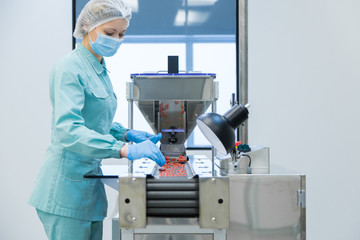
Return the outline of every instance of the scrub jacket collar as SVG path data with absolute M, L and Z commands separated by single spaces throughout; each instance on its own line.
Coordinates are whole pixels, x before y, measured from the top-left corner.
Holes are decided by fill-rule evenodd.
M 77 48 L 78 48 L 81 54 L 83 54 L 90 63 L 94 69 L 97 74 L 99 75 L 105 70 L 107 71 L 105 63 L 104 58 L 102 59 L 101 64 L 94 55 L 84 46 L 80 43 L 78 45 L 77 43 Z

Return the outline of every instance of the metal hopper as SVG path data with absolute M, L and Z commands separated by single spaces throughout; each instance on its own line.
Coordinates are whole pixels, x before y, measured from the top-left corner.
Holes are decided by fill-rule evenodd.
M 204 113 L 212 103 L 214 107 L 218 96 L 218 83 L 214 81 L 216 74 L 194 73 L 166 74 L 159 73 L 155 74 L 131 74 L 132 81 L 127 84 L 127 98 L 130 104 L 134 101 L 149 124 L 155 133 L 162 133 L 161 146 L 161 150 L 165 156 L 174 156 L 185 155 L 185 150 L 184 143 L 195 127 L 197 117 Z

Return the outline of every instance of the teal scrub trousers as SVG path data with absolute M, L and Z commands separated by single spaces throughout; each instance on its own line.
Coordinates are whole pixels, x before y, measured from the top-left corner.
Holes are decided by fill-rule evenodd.
M 47 236 L 49 240 L 101 240 L 103 233 L 103 221 L 86 221 L 67 217 L 56 215 L 50 214 L 37 209 L 37 213 L 44 227 Z

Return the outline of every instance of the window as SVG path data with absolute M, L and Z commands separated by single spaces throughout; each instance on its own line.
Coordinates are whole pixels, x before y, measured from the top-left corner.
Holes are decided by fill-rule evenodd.
M 213 73 L 217 75 L 216 79 L 219 83 L 219 98 L 217 102 L 217 112 L 222 114 L 229 109 L 231 94 L 236 92 L 236 0 L 125 0 L 133 10 L 133 16 L 124 41 L 118 52 L 114 57 L 106 58 L 106 62 L 110 77 L 113 83 L 115 93 L 118 95 L 118 110 L 114 119 L 127 127 L 128 119 L 127 101 L 125 97 L 126 89 L 126 82 L 130 80 L 130 74 L 137 73 L 167 71 L 167 55 L 179 55 L 179 70 L 188 72 L 199 71 L 206 73 Z M 187 147 L 198 147 L 210 144 L 196 127 L 186 143 Z M 134 106 L 134 127 L 153 132 L 138 109 Z M 75 10 L 74 14 L 76 19 L 87 0 L 74 0 L 73 5 Z

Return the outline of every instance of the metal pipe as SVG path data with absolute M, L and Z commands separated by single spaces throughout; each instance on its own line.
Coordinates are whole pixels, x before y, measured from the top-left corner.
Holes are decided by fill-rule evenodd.
M 132 99 L 128 99 L 128 127 L 129 129 L 133 129 L 133 101 Z M 129 160 L 128 161 L 128 173 L 131 174 L 133 173 L 133 162 Z
M 146 189 L 149 191 L 163 191 L 167 190 L 174 191 L 195 191 L 199 189 L 199 187 L 198 183 L 147 183 L 146 185 Z
M 239 102 L 243 105 L 248 104 L 248 0 L 239 0 L 239 25 L 238 23 L 239 29 L 239 43 L 240 49 L 239 58 L 239 67 L 240 71 L 239 75 L 239 84 L 240 88 L 239 97 Z M 244 145 L 248 143 L 248 125 L 247 120 L 243 125 L 239 127 L 240 131 L 240 139 Z
M 198 208 L 199 206 L 199 201 L 197 200 L 148 200 L 146 205 L 148 209 L 149 208 Z
M 211 158 L 212 162 L 212 176 L 215 176 L 215 162 L 216 150 L 213 145 L 212 147 L 212 160 Z M 212 112 L 215 113 L 216 113 L 217 109 L 216 101 L 215 99 L 212 103 Z
M 147 216 L 151 216 L 168 217 L 180 217 L 182 216 L 187 217 L 194 216 L 194 217 L 199 215 L 199 209 L 197 208 L 147 208 Z
M 198 199 L 199 197 L 199 192 L 197 191 L 147 191 L 146 196 L 147 199 L 177 199 L 175 200 L 184 199 Z

